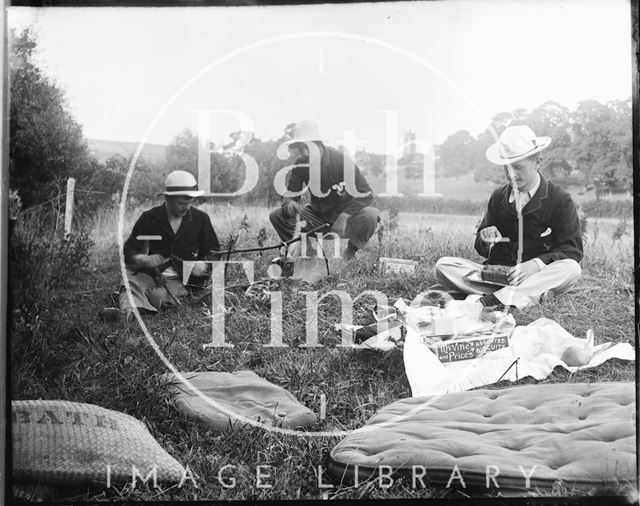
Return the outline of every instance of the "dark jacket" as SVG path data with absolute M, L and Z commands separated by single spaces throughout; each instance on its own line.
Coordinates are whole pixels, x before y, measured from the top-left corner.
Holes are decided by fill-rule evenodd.
M 165 205 L 163 204 L 144 212 L 136 222 L 129 237 L 124 245 L 124 256 L 126 264 L 130 264 L 133 256 L 137 254 L 147 254 L 147 242 L 149 255 L 160 254 L 173 260 L 171 264 L 179 275 L 182 276 L 182 260 L 214 260 L 218 258 L 214 252 L 219 251 L 219 242 L 208 215 L 204 212 L 192 207 L 183 218 L 180 228 L 174 233 L 169 223 Z M 135 238 L 140 235 L 157 235 L 162 237 L 162 241 L 140 241 Z M 153 275 L 153 273 L 141 268 L 141 271 Z
M 351 161 L 355 169 L 355 187 L 359 193 L 368 193 L 367 197 L 355 197 L 346 192 L 341 192 L 331 187 L 345 182 L 344 165 L 344 157 L 348 156 L 333 148 L 324 146 L 320 164 L 320 187 L 322 193 L 331 192 L 325 197 L 315 195 L 310 191 L 310 205 L 312 212 L 330 224 L 335 222 L 339 214 L 344 212 L 352 214 L 371 204 L 374 200 L 373 193 L 368 183 L 355 163 Z M 309 164 L 307 159 L 299 158 L 293 163 L 300 166 L 291 169 L 287 179 L 287 190 L 295 192 L 302 190 L 304 186 L 309 184 Z M 289 197 L 283 196 L 282 205 L 294 200 L 298 201 L 301 197 Z
M 583 256 L 583 247 L 580 223 L 576 207 L 570 195 L 564 190 L 541 176 L 539 189 L 523 209 L 523 245 L 522 262 L 538 257 L 545 264 L 562 259 L 572 259 L 580 263 Z M 518 217 L 514 204 L 508 201 L 512 186 L 507 184 L 495 191 L 490 198 L 486 213 L 478 229 L 475 244 L 476 251 L 486 258 L 489 253 L 489 246 L 480 239 L 479 233 L 481 229 L 495 225 L 502 235 L 510 238 L 510 243 L 498 243 L 493 246 L 487 264 L 515 265 L 517 261 L 518 237 Z M 551 234 L 544 235 L 550 228 Z

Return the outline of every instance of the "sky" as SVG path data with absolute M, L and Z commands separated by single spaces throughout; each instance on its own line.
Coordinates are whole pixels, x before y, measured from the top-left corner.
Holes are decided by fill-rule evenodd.
M 8 27 L 19 30 L 31 25 L 39 45 L 38 62 L 65 91 L 70 109 L 89 138 L 167 144 L 186 127 L 198 133 L 198 117 L 204 118 L 216 144 L 228 142 L 228 132 L 250 128 L 262 140 L 279 138 L 287 124 L 305 119 L 317 121 L 323 138 L 330 144 L 345 144 L 345 134 L 356 140 L 355 148 L 382 153 L 398 150 L 406 130 L 412 129 L 423 144 L 439 144 L 456 131 L 466 129 L 477 136 L 496 113 L 522 108 L 531 109 L 551 99 L 572 109 L 580 100 L 593 99 L 603 102 L 631 96 L 631 30 L 629 1 L 617 0 L 510 0 L 487 1 L 446 0 L 434 2 L 402 2 L 300 6 L 143 8 L 8 8 Z

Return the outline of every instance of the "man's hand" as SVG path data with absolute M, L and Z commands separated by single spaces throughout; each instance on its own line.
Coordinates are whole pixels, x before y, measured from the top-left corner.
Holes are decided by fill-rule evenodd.
M 134 262 L 137 267 L 142 268 L 149 268 L 160 267 L 160 266 L 167 263 L 169 259 L 166 258 L 159 254 L 150 255 L 140 254 L 133 257 Z
M 297 201 L 290 201 L 282 206 L 283 211 L 286 217 L 293 218 L 301 213 L 302 207 Z
M 347 213 L 343 212 L 338 217 L 334 223 L 331 230 L 341 237 L 345 237 L 346 231 L 347 223 L 351 215 Z
M 481 240 L 487 244 L 493 244 L 503 237 L 500 232 L 495 226 L 491 226 L 485 228 L 481 230 L 479 236 Z
M 530 260 L 523 263 L 517 265 L 512 268 L 509 272 L 507 278 L 510 284 L 515 286 L 519 285 L 526 279 L 540 270 L 539 265 L 534 260 Z

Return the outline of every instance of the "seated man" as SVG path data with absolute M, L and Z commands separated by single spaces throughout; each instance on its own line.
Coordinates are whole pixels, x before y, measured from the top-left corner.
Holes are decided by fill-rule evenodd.
M 480 302 L 487 307 L 513 306 L 520 308 L 539 301 L 540 296 L 549 291 L 559 293 L 567 290 L 577 282 L 581 274 L 580 262 L 583 256 L 583 248 L 580 223 L 576 207 L 570 195 L 561 188 L 542 177 L 538 171 L 542 160 L 539 154 L 552 140 L 548 137 L 537 137 L 528 126 L 510 126 L 505 129 L 498 141 L 487 149 L 486 156 L 491 163 L 504 166 L 508 182 L 491 195 L 485 215 L 478 229 L 475 244 L 476 251 L 487 259 L 485 264 L 511 266 L 507 271 L 508 285 L 503 287 L 465 278 L 475 271 L 480 271 L 483 265 L 460 258 L 445 257 L 438 260 L 435 267 L 435 275 L 438 282 L 447 288 L 468 294 L 481 294 Z M 522 220 L 522 246 L 518 241 L 519 219 Z M 519 263 L 518 251 L 521 245 L 521 258 Z
M 124 246 L 124 257 L 127 268 L 127 274 L 133 301 L 131 301 L 124 286 L 120 290 L 119 303 L 121 310 L 129 310 L 132 306 L 152 312 L 157 312 L 162 306 L 179 304 L 179 298 L 188 293 L 183 282 L 183 261 L 212 260 L 218 259 L 216 253 L 219 249 L 219 242 L 208 215 L 204 212 L 191 207 L 194 198 L 203 194 L 197 188 L 197 183 L 193 175 L 185 171 L 178 170 L 170 173 L 165 180 L 165 203 L 144 212 L 136 222 L 131 233 Z M 204 263 L 197 263 L 193 267 L 186 285 L 200 287 L 210 272 L 209 265 Z M 103 318 L 113 319 L 113 315 L 104 313 Z
M 358 167 L 354 163 L 355 175 L 355 187 L 357 192 L 367 196 L 356 196 L 349 194 L 345 186 L 345 155 L 336 149 L 324 145 L 319 135 L 317 125 L 310 121 L 303 121 L 295 125 L 295 129 L 291 133 L 291 139 L 285 142 L 290 154 L 295 160 L 294 164 L 299 166 L 291 169 L 287 178 L 286 187 L 289 192 L 299 192 L 310 183 L 309 150 L 311 142 L 320 151 L 320 190 L 323 195 L 315 195 L 311 184 L 310 204 L 304 207 L 299 203 L 300 197 L 282 196 L 281 205 L 270 213 L 270 220 L 282 241 L 289 241 L 293 236 L 297 218 L 307 223 L 301 232 L 306 232 L 326 223 L 332 226 L 332 231 L 342 238 L 349 239 L 343 258 L 352 259 L 359 248 L 363 248 L 374 233 L 377 225 L 379 214 L 377 209 L 371 206 L 374 199 L 371 189 Z

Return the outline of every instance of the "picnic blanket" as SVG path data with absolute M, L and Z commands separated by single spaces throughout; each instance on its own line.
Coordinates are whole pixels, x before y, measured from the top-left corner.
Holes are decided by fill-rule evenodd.
M 596 346 L 590 345 L 590 340 L 573 337 L 555 321 L 545 318 L 540 318 L 526 326 L 519 326 L 514 329 L 509 339 L 509 347 L 492 351 L 479 358 L 450 363 L 445 366 L 421 340 L 419 335 L 412 328 L 407 328 L 403 351 L 405 371 L 411 387 L 413 397 L 463 391 L 495 383 L 500 380 L 516 381 L 529 376 L 539 380 L 546 378 L 558 366 L 573 371 L 597 366 L 612 358 L 635 361 L 635 349 L 628 343 L 604 343 Z M 582 350 L 589 359 L 583 366 L 569 366 L 564 360 L 572 361 L 567 350 Z
M 361 428 L 353 432 L 334 447 L 330 454 L 328 473 L 334 482 L 362 484 L 367 478 L 388 486 L 391 480 L 403 475 L 414 488 L 434 486 L 463 489 L 499 490 L 504 495 L 534 494 L 541 490 L 550 490 L 558 480 L 567 486 L 589 491 L 618 493 L 627 485 L 636 490 L 635 384 L 612 382 L 608 383 L 547 384 L 516 386 L 498 390 L 480 390 L 399 400 L 383 408 Z
M 232 426 L 243 428 L 252 426 L 242 420 L 242 417 L 271 426 L 294 429 L 315 424 L 318 418 L 310 409 L 301 404 L 290 392 L 260 377 L 252 371 L 245 370 L 231 373 L 223 372 L 186 372 L 181 374 L 197 389 L 213 402 L 203 399 L 172 374 L 164 374 L 164 379 L 168 382 L 170 390 L 175 393 L 174 404 L 178 411 L 216 430 L 224 430 Z

